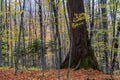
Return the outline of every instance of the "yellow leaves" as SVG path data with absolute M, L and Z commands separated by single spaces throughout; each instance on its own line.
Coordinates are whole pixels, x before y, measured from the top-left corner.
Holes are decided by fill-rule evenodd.
M 14 1 L 10 3 L 10 8 L 12 8 L 10 9 L 15 8 L 15 6 L 19 6 L 19 2 L 16 2 Z M 9 4 L 9 3 L 8 2 L 8 4 Z
M 15 12 L 18 14 L 20 14 L 24 12 L 23 10 L 15 10 L 15 4 L 17 8 L 18 5 L 19 7 L 19 2 L 12 1 L 10 4 L 11 5 L 6 7 L 11 9 L 12 10 L 5 12 L 7 11 L 0 11 L 0 15 L 9 14 L 10 15 L 15 14 Z M 8 2 L 8 4 L 9 4 L 9 3 Z
M 49 0 L 44 0 L 44 2 L 49 2 Z
M 59 11 L 60 14 L 64 14 L 64 9 L 62 8 L 60 8 Z
M 54 54 L 50 52 L 48 53 L 44 56 L 49 57 L 54 55 Z
M 16 6 L 19 5 L 19 2 L 14 2 L 14 3 Z
M 21 14 L 25 11 L 23 10 L 19 11 L 21 10 L 13 10 L 11 11 L 6 11 L 8 12 L 4 11 L 0 11 L 0 15 L 8 14 L 11 15 L 16 13 L 17 14 Z
M 78 13 L 74 14 L 74 16 L 72 24 L 72 28 L 75 28 L 83 24 L 84 24 L 84 20 L 89 20 L 89 15 L 85 13 L 77 14 Z M 87 18 L 86 19 L 86 17 L 87 17 Z
M 3 15 L 7 13 L 4 11 L 0 11 L 0 15 Z
M 86 13 L 83 13 L 79 14 L 74 14 L 74 17 L 73 22 L 77 22 L 82 20 L 85 19 Z
M 112 2 L 111 3 L 105 4 L 100 4 L 96 7 L 98 8 L 102 8 L 113 7 L 111 8 L 116 7 L 116 4 L 117 3 Z M 117 2 L 118 6 L 120 3 L 120 2 L 118 4 Z
M 79 23 L 72 23 L 72 28 L 74 28 L 74 29 L 79 26 L 83 24 L 83 22 Z
M 113 6 L 113 4 L 110 5 L 106 4 L 101 4 L 96 8 L 106 8 L 108 6 Z

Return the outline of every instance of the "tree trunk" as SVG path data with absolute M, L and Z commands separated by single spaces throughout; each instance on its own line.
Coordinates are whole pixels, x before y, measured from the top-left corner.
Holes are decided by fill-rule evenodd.
M 2 29 L 2 23 L 1 25 L 2 21 L 2 17 L 3 18 L 1 14 L 0 16 L 0 68 L 2 65 L 2 35 L 1 31 Z M 0 8 L 1 6 L 0 10 L 2 13 L 3 9 L 2 7 L 3 7 L 2 3 L 3 5 L 3 0 L 1 0 L 0 3 Z
M 70 23 L 72 23 L 71 27 L 70 25 L 71 29 L 71 37 L 72 41 L 71 43 L 72 47 L 71 50 L 72 48 L 71 53 L 71 67 L 76 69 L 83 68 L 87 69 L 88 68 L 98 69 L 98 64 L 94 54 L 94 52 L 91 47 L 89 37 L 88 39 L 88 34 L 85 18 L 85 16 L 83 15 L 80 17 L 79 18 L 83 17 L 82 18 L 84 19 L 80 20 L 77 20 L 77 17 L 75 17 L 75 14 L 80 15 L 83 13 L 83 14 L 85 13 L 84 9 L 84 5 L 83 0 L 67 0 L 68 13 L 70 21 Z M 64 61 L 61 66 L 61 68 L 66 68 L 68 67 L 69 59 L 69 54 Z M 78 26 L 73 26 L 76 25 Z
M 24 27 L 23 28 L 24 24 L 24 20 L 23 22 L 24 15 L 24 11 L 22 14 L 21 12 L 21 16 L 20 27 L 19 26 L 20 29 L 18 37 L 18 43 L 17 47 L 18 45 L 15 57 L 15 71 L 14 75 L 17 75 L 18 66 L 19 60 L 19 56 L 21 52 L 20 53 L 21 41 L 21 36 L 23 35 L 21 35 L 23 31 Z M 25 10 L 25 0 L 23 2 L 23 6 L 21 6 L 21 2 L 19 0 L 20 5 L 19 3 L 20 7 L 20 11 L 23 10 Z
M 109 52 L 108 47 L 108 33 L 106 31 L 103 35 L 104 40 L 103 38 L 104 44 L 104 50 L 105 64 L 105 73 L 109 73 L 110 69 L 109 71 L 109 65 L 108 56 Z M 108 19 L 107 16 L 106 12 L 107 14 L 107 9 L 105 8 L 101 8 L 102 12 L 102 25 L 104 30 L 108 30 L 108 26 L 107 19 Z M 105 0 L 101 0 L 101 4 L 104 5 L 108 2 Z
M 13 66 L 13 52 L 12 54 L 13 50 L 13 43 L 12 38 L 13 40 L 13 35 L 12 31 L 13 31 L 12 25 L 11 16 L 9 12 L 9 21 L 8 19 L 9 25 L 9 31 L 10 29 L 9 36 L 10 36 L 9 40 L 10 38 L 9 43 L 10 47 L 9 52 L 9 65 L 11 69 Z M 11 1 L 9 0 L 9 7 L 8 11 L 11 12 Z
M 45 46 L 44 40 L 44 36 L 43 23 L 43 19 L 42 10 L 43 12 L 42 7 L 42 1 L 39 0 L 38 4 L 39 2 L 39 15 L 40 29 L 40 36 L 41 44 L 42 46 L 41 51 L 39 55 L 39 57 L 41 60 L 42 65 L 42 69 L 46 69 L 46 65 L 45 52 L 44 53 L 45 49 L 45 48 L 44 44 Z

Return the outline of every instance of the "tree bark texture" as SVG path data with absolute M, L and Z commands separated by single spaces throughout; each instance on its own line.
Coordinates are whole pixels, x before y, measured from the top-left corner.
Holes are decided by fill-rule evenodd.
M 71 50 L 72 48 L 71 53 L 71 61 L 70 63 L 72 68 L 78 69 L 81 68 L 85 68 L 85 69 L 89 68 L 98 69 L 98 64 L 94 54 L 94 52 L 91 47 L 89 37 L 88 39 L 88 34 L 85 18 L 84 14 L 83 16 L 80 17 L 84 17 L 82 20 L 74 21 L 76 19 L 75 14 L 80 15 L 85 13 L 84 9 L 84 5 L 83 0 L 67 0 L 68 13 L 71 26 L 70 25 L 71 32 L 71 36 L 70 34 L 71 39 L 71 43 L 72 45 Z M 61 68 L 67 68 L 69 63 L 69 53 L 67 57 L 66 55 L 66 58 L 62 64 L 61 63 Z M 73 22 L 76 26 L 74 28 Z

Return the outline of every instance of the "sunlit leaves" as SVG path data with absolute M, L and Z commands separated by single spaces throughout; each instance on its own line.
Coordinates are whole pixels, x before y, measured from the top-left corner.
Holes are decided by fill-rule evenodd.
M 79 14 L 75 13 L 74 16 L 72 24 L 72 28 L 80 27 L 80 25 L 85 24 L 85 19 L 88 23 L 89 19 L 89 15 L 87 13 L 83 13 Z

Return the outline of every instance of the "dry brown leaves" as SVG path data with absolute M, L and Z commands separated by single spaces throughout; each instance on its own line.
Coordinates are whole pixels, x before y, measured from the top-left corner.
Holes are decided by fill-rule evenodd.
M 0 80 L 59 80 L 57 79 L 58 75 L 58 70 L 43 70 L 45 71 L 41 70 L 27 70 L 21 71 L 20 69 L 15 77 L 14 74 L 14 69 L 0 69 Z M 82 69 L 77 71 L 73 71 L 71 68 L 70 72 L 70 76 L 69 80 L 110 80 L 110 76 L 102 73 L 103 72 L 100 72 L 96 70 L 90 69 L 86 70 Z M 64 70 L 60 70 L 60 71 L 61 77 L 60 75 L 61 80 L 67 80 L 66 77 L 67 73 L 67 69 L 62 69 Z M 115 80 L 120 80 L 120 76 L 115 76 L 115 78 L 114 76 Z

